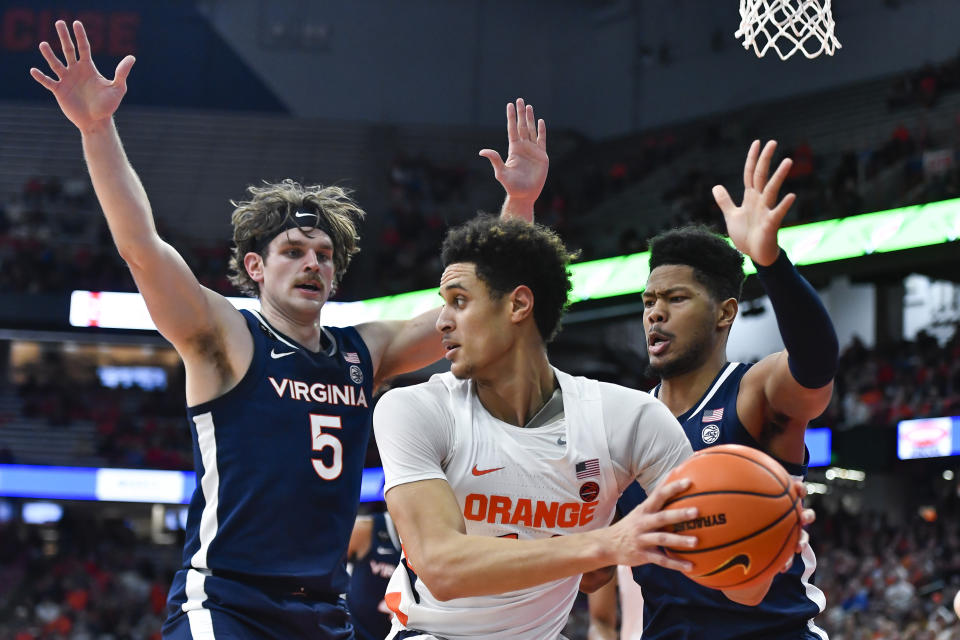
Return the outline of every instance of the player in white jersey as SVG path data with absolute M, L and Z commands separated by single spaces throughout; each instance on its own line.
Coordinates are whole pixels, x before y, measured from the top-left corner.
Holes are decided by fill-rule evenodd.
M 411 638 L 550 640 L 560 637 L 584 571 L 609 580 L 605 566 L 653 563 L 672 569 L 688 570 L 689 564 L 665 557 L 659 546 L 691 547 L 696 538 L 659 531 L 664 525 L 694 517 L 691 509 L 660 510 L 665 500 L 688 485 L 686 479 L 657 487 L 669 470 L 692 453 L 688 442 L 675 419 L 660 402 L 643 392 L 568 375 L 551 367 L 545 345 L 555 334 L 571 287 L 567 268 L 571 256 L 554 232 L 525 222 L 481 217 L 450 232 L 444 243 L 440 292 L 445 303 L 437 322 L 452 370 L 417 386 L 392 390 L 379 401 L 373 421 L 386 475 L 386 501 L 404 545 L 404 556 L 387 589 L 386 602 L 396 615 L 390 639 Z M 652 492 L 648 500 L 610 528 L 617 496 L 635 479 Z

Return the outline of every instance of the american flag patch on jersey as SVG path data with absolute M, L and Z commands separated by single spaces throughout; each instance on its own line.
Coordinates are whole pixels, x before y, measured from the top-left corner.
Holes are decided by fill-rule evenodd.
M 716 422 L 722 420 L 724 411 L 724 408 L 714 409 L 715 410 L 705 411 L 702 415 L 702 423 Z
M 345 361 L 356 364 L 360 364 L 360 358 L 356 352 L 344 352 L 343 355 Z
M 591 459 L 589 460 L 577 463 L 575 467 L 577 480 L 581 480 L 589 477 L 600 476 L 599 467 L 599 459 Z

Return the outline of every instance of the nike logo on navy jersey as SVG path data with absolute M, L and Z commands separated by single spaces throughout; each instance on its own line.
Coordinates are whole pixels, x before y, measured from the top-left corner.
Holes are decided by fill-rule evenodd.
M 504 467 L 493 468 L 489 469 L 482 470 L 478 469 L 476 465 L 473 466 L 472 473 L 475 476 L 480 476 L 500 470 L 504 468 Z
M 277 359 L 282 358 L 289 355 L 291 355 L 296 352 L 294 351 L 280 353 L 277 353 L 273 348 L 270 353 L 272 359 Z

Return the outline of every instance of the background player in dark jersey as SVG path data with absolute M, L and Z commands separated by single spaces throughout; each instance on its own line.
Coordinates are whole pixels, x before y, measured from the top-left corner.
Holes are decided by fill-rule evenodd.
M 400 562 L 401 548 L 398 535 L 388 512 L 383 511 L 367 516 L 358 516 L 349 542 L 348 555 L 353 567 L 346 599 L 358 640 L 383 640 L 391 630 L 391 613 L 384 600 L 388 581 Z
M 129 55 L 118 64 L 113 81 L 100 76 L 91 59 L 90 44 L 80 22 L 74 22 L 75 47 L 65 22 L 55 23 L 64 57 L 62 62 L 45 41 L 39 47 L 56 80 L 33 68 L 30 75 L 53 93 L 67 118 L 80 130 L 89 173 L 119 253 L 127 263 L 159 331 L 172 343 L 185 363 L 187 401 L 199 481 L 190 506 L 183 565 L 171 588 L 165 638 L 350 638 L 353 633 L 340 595 L 348 586 L 344 560 L 357 509 L 362 465 L 370 430 L 372 392 L 379 381 L 437 360 L 443 350 L 434 329 L 437 309 L 407 321 L 375 322 L 342 329 L 322 327 L 319 313 L 358 249 L 355 225 L 365 214 L 338 188 L 304 187 L 290 180 L 250 190 L 251 200 L 238 203 L 234 215 L 233 283 L 260 299 L 261 313 L 239 312 L 226 298 L 200 285 L 181 256 L 157 234 L 146 193 L 125 155 L 112 118 L 124 94 L 134 58 Z M 490 158 L 508 194 L 503 213 L 532 218 L 532 203 L 546 176 L 545 125 L 536 122 L 531 108 L 518 101 L 519 114 L 508 106 L 510 154 L 506 162 Z
M 695 450 L 723 443 L 739 443 L 762 449 L 781 461 L 795 478 L 806 474 L 805 430 L 808 421 L 822 413 L 830 399 L 838 355 L 838 341 L 830 319 L 814 289 L 800 276 L 776 242 L 779 226 L 795 195 L 789 194 L 778 202 L 778 193 L 792 163 L 786 158 L 767 179 L 776 144 L 770 141 L 760 153 L 760 142 L 753 142 L 744 167 L 744 199 L 737 207 L 722 186 L 714 187 L 713 194 L 724 215 L 727 231 L 739 253 L 721 237 L 699 227 L 671 230 L 651 240 L 650 273 L 644 293 L 644 324 L 651 371 L 662 379 L 654 392 L 679 420 Z M 633 574 L 644 591 L 644 639 L 791 639 L 827 637 L 812 621 L 825 605 L 823 594 L 808 581 L 816 565 L 812 550 L 806 544 L 789 569 L 756 589 L 721 592 L 699 586 L 679 573 L 636 567 Z M 726 342 L 735 317 L 743 278 L 741 253 L 752 259 L 774 309 L 785 348 L 752 365 L 727 362 Z M 643 500 L 642 490 L 633 485 L 620 501 L 624 513 Z

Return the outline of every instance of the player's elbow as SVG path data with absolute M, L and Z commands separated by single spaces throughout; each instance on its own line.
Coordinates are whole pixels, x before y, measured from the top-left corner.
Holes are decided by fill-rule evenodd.
M 441 544 L 425 545 L 420 549 L 407 549 L 407 555 L 408 565 L 412 568 L 417 577 L 429 590 L 433 597 L 440 601 L 445 601 L 476 594 L 464 593 L 463 585 L 465 581 L 460 574 L 461 564 L 457 559 L 444 552 Z

